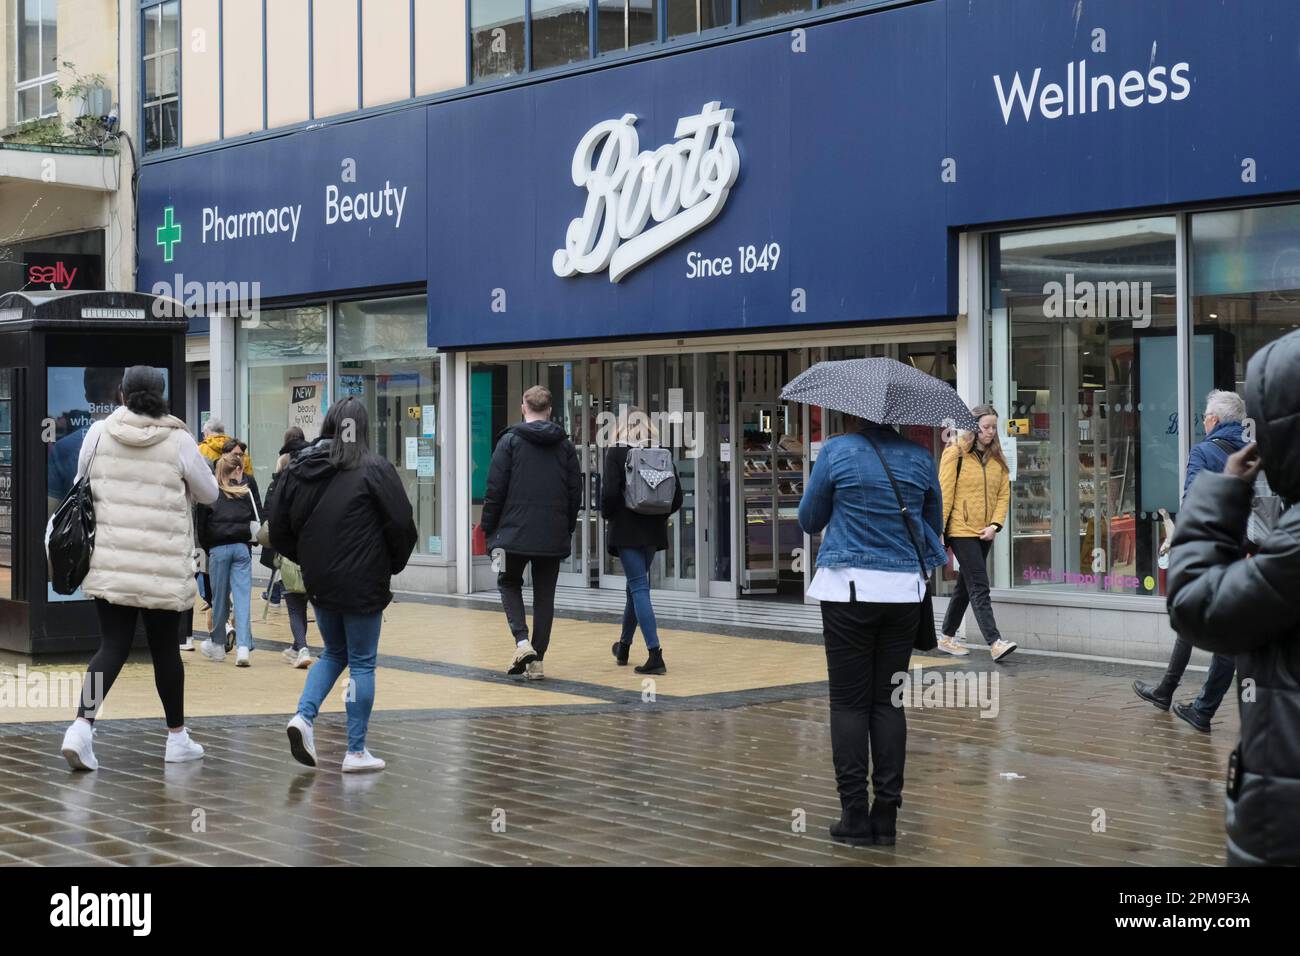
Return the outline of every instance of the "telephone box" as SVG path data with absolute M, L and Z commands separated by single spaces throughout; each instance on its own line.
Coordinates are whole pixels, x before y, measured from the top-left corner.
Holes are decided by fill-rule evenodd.
M 93 650 L 98 644 L 99 627 L 92 601 L 78 592 L 67 596 L 56 594 L 49 583 L 44 543 L 47 520 L 74 483 L 81 444 L 92 422 L 106 418 L 121 404 L 120 384 L 126 367 L 146 364 L 163 370 L 168 384 L 167 396 L 173 414 L 184 418 L 184 337 L 189 321 L 176 301 L 136 292 L 75 291 L 71 292 L 19 292 L 0 295 L 0 649 L 36 656 Z

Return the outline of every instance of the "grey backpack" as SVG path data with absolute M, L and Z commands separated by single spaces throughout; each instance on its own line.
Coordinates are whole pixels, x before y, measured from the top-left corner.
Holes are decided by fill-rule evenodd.
M 660 447 L 633 447 L 628 452 L 625 468 L 624 502 L 627 509 L 635 513 L 649 515 L 666 515 L 671 512 L 677 486 L 670 449 Z

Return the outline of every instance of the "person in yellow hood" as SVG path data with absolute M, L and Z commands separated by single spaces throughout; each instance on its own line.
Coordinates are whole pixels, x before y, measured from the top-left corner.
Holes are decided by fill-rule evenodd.
M 1004 526 L 1010 495 L 1009 469 L 998 439 L 998 414 L 991 405 L 980 405 L 971 410 L 978 423 L 978 431 L 964 435 L 944 450 L 940 461 L 939 475 L 943 501 L 944 536 L 959 565 L 960 577 L 945 614 L 939 648 L 953 656 L 965 656 L 969 653 L 954 637 L 968 606 L 974 607 L 976 619 L 995 661 L 1000 661 L 1016 649 L 1018 644 L 1001 638 L 993 615 L 987 570 L 987 559 L 994 537 Z
M 199 445 L 200 452 L 203 456 L 214 468 L 217 461 L 222 455 L 225 444 L 232 439 L 226 434 L 224 423 L 215 418 L 210 418 L 203 426 L 203 440 Z M 245 475 L 253 475 L 251 456 L 245 451 L 243 465 Z

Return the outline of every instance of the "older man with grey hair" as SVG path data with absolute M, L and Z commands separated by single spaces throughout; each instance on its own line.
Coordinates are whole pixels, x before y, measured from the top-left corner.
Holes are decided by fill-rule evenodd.
M 1199 695 L 1192 703 L 1172 704 L 1172 697 L 1189 663 L 1192 647 L 1190 642 L 1179 635 L 1165 675 L 1155 686 L 1143 681 L 1134 681 L 1133 687 L 1138 696 L 1164 710 L 1169 710 L 1201 732 L 1210 732 L 1212 719 L 1232 683 L 1235 666 L 1234 657 L 1217 654 L 1213 655 L 1207 677 Z M 1237 392 L 1216 390 L 1209 392 L 1202 422 L 1206 437 L 1190 451 L 1183 491 L 1184 497 L 1201 471 L 1220 473 L 1224 471 L 1229 455 L 1248 444 L 1243 435 L 1245 402 Z

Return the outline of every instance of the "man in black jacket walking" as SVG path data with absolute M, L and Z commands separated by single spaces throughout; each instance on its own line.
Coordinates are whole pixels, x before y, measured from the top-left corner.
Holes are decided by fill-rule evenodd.
M 543 678 L 542 663 L 549 643 L 554 611 L 555 589 L 561 560 L 569 555 L 581 499 L 581 475 L 575 448 L 559 425 L 551 421 L 552 397 L 548 389 L 538 384 L 525 391 L 520 409 L 525 419 L 502 434 L 492 456 L 481 520 L 491 550 L 504 551 L 506 567 L 498 573 L 498 585 L 507 619 L 517 647 L 507 673 L 535 681 Z M 530 642 L 522 594 L 524 568 L 532 564 L 534 618 L 532 638 Z
M 1229 456 L 1223 475 L 1203 474 L 1185 496 L 1170 555 L 1168 606 L 1172 627 L 1196 647 L 1219 654 L 1235 655 L 1240 687 L 1241 740 L 1229 761 L 1226 815 L 1228 861 L 1233 864 L 1300 865 L 1300 628 L 1296 624 L 1295 601 L 1300 589 L 1300 508 L 1286 510 L 1251 558 L 1243 556 L 1242 542 L 1251 512 L 1253 484 L 1261 465 L 1274 492 L 1286 501 L 1300 500 L 1300 332 L 1293 332 L 1257 351 L 1247 365 L 1247 407 L 1255 422 L 1257 441 Z

